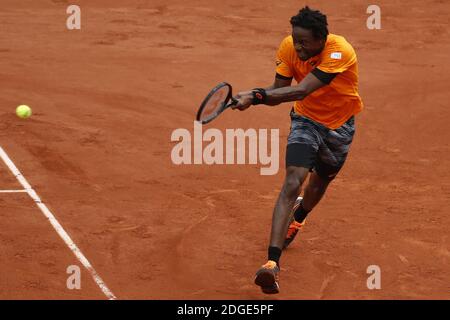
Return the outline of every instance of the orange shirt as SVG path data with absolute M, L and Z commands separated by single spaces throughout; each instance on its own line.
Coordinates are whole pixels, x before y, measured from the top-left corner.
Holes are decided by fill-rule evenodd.
M 300 60 L 294 47 L 292 36 L 288 36 L 282 41 L 277 54 L 277 65 L 276 72 L 281 75 L 287 77 L 293 77 L 298 83 L 312 70 L 316 67 L 324 72 L 331 73 L 339 73 L 329 84 L 322 87 L 313 92 L 301 101 L 296 101 L 294 107 L 296 113 L 302 115 L 326 126 L 331 129 L 335 129 L 341 126 L 353 115 L 357 114 L 364 108 L 360 97 L 358 93 L 358 70 L 356 54 L 352 46 L 348 43 L 344 37 L 332 34 L 328 34 L 325 46 L 321 53 L 305 61 Z

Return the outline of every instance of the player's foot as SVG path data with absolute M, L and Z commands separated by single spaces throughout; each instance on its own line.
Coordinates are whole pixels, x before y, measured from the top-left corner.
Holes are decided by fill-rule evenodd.
M 279 283 L 278 285 L 279 277 L 279 273 L 280 269 L 275 261 L 269 260 L 266 264 L 261 267 L 256 273 L 255 284 L 261 287 L 262 291 L 267 294 L 275 294 L 279 293 Z
M 292 210 L 292 216 L 290 224 L 287 233 L 284 244 L 283 249 L 286 249 L 296 236 L 299 230 L 304 226 L 305 222 L 305 219 L 304 221 L 300 223 L 296 221 L 295 222 L 294 215 L 295 212 L 298 208 L 302 200 L 302 197 L 298 197 L 296 201 Z

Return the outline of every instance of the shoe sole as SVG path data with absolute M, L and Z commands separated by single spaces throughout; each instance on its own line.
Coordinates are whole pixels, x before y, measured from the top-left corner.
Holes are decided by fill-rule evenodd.
M 266 270 L 268 271 L 265 270 L 258 272 L 255 278 L 255 284 L 261 287 L 262 291 L 267 294 L 275 294 L 279 293 L 279 286 L 276 280 L 274 275 L 272 271 Z

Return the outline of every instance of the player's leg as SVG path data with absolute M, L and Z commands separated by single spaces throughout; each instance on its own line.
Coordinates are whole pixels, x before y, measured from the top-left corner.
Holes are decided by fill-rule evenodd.
M 294 203 L 301 191 L 301 187 L 305 180 L 309 172 L 309 168 L 290 166 L 286 169 L 286 176 L 273 212 L 271 233 L 270 240 L 270 247 L 282 248 L 289 223 L 290 214 L 294 205 Z M 278 261 L 279 257 L 275 255 L 271 257 L 269 255 L 269 260 L 273 260 Z
M 303 208 L 304 212 L 310 212 L 319 202 L 322 198 L 326 191 L 332 179 L 319 176 L 315 171 L 311 173 L 307 186 L 304 189 L 304 194 L 299 209 Z M 306 216 L 295 220 L 302 222 Z M 301 217 L 300 215 L 295 217 Z
M 291 130 L 288 140 L 286 155 L 286 177 L 274 208 L 272 221 L 271 236 L 268 251 L 268 262 L 259 269 L 256 274 L 255 283 L 260 286 L 265 293 L 278 293 L 279 289 L 278 284 L 279 263 L 286 234 L 294 204 L 301 190 L 301 187 L 310 170 L 313 166 L 316 159 L 319 146 L 318 136 L 316 125 L 310 120 L 291 112 Z
M 260 286 L 263 292 L 269 294 L 279 293 L 278 277 L 279 269 L 279 261 L 284 243 L 286 234 L 289 224 L 294 203 L 301 191 L 301 187 L 310 170 L 309 168 L 290 166 L 286 170 L 286 177 L 280 192 L 273 211 L 272 224 L 270 240 L 270 244 L 268 250 L 268 262 L 257 271 L 255 279 L 255 283 Z
M 289 224 L 283 245 L 283 249 L 287 248 L 292 241 L 293 241 L 297 234 L 304 226 L 306 217 L 319 202 L 325 193 L 329 184 L 333 180 L 319 176 L 315 171 L 311 173 L 308 183 L 304 189 L 304 193 L 302 198 L 298 198 L 293 210 L 294 210 L 293 214 L 290 217 Z
M 288 229 L 284 245 L 284 249 L 292 242 L 299 230 L 303 227 L 306 217 L 311 211 L 321 200 L 331 182 L 336 176 L 343 166 L 348 154 L 355 130 L 354 125 L 354 117 L 351 117 L 344 125 L 337 129 L 333 130 L 319 130 L 323 142 L 319 149 L 318 156 L 315 166 L 314 171 L 311 175 L 308 184 L 305 188 L 303 198 L 295 211 Z

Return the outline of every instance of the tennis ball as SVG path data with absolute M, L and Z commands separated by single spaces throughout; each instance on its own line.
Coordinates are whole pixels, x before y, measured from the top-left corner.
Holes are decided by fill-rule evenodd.
M 19 118 L 23 118 L 24 119 L 29 117 L 32 115 L 32 111 L 30 107 L 26 105 L 21 105 L 16 108 L 16 114 Z

